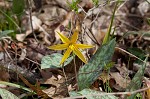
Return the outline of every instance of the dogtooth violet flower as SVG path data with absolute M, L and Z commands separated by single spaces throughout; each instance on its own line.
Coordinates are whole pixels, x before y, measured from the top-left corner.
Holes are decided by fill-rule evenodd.
M 64 63 L 64 61 L 68 58 L 71 53 L 72 52 L 78 56 L 84 63 L 88 63 L 87 62 L 85 58 L 81 52 L 80 49 L 82 49 L 91 48 L 95 46 L 83 44 L 78 44 L 76 43 L 78 38 L 78 34 L 79 34 L 78 30 L 75 30 L 72 36 L 71 35 L 71 39 L 69 39 L 65 36 L 62 34 L 58 32 L 58 34 L 63 43 L 63 44 L 54 45 L 49 47 L 49 49 L 58 50 L 62 50 L 67 49 L 65 53 L 64 52 L 64 56 L 63 56 L 61 61 L 60 64 Z

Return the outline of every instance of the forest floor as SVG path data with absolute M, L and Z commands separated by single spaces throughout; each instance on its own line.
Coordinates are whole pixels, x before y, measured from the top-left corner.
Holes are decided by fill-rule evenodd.
M 125 99 L 128 97 L 131 99 L 139 98 L 140 99 L 150 99 L 150 25 L 150 0 L 76 0 L 8 0 L 0 0 L 0 74 L 0 96 L 4 99 L 17 99 L 17 97 L 23 99 L 33 98 L 34 99 L 42 99 L 54 98 L 59 99 L 63 98 L 70 99 L 76 98 L 99 99 Z M 64 64 L 59 64 L 66 50 L 54 50 L 50 49 L 50 46 L 62 44 L 62 39 L 59 34 L 60 33 L 70 39 L 71 37 L 77 30 L 78 32 L 77 43 L 95 46 L 93 48 L 82 50 L 80 54 L 76 49 L 72 49 L 76 56 L 72 53 L 69 58 L 65 60 Z M 103 44 L 105 38 L 109 31 L 110 30 L 111 37 L 106 44 Z M 82 59 L 82 54 L 88 62 L 86 64 Z M 84 71 L 84 76 L 82 71 L 84 69 L 90 73 Z

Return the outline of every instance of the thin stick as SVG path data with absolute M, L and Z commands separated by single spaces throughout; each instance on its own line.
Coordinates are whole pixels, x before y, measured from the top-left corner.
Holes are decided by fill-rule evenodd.
M 123 49 L 118 47 L 115 47 L 115 48 L 120 50 L 126 53 L 131 56 L 136 58 L 144 63 L 145 63 L 143 60 L 134 55 Z
M 75 59 L 75 54 L 74 57 L 74 65 L 75 77 L 77 84 L 77 91 L 79 89 L 78 86 L 78 81 L 77 76 L 78 78 L 77 74 L 78 76 L 77 72 Z
M 68 88 L 67 82 L 67 77 L 65 73 L 64 66 L 64 64 L 62 64 L 63 73 L 65 78 L 65 82 L 66 88 L 67 86 Z M 67 92 L 69 93 L 68 89 L 67 87 Z
M 92 33 L 91 32 L 90 30 L 88 29 L 90 32 L 92 35 L 93 34 L 92 36 L 96 39 L 93 40 L 91 36 L 87 33 L 85 25 L 83 28 L 85 31 L 85 32 L 90 39 L 96 44 L 99 46 L 101 45 L 98 43 L 98 42 L 93 33 Z M 96 40 L 96 41 L 95 42 L 95 40 Z
M 86 12 L 83 8 L 83 7 L 78 4 L 78 5 L 87 16 L 87 14 Z
M 13 60 L 12 58 L 6 49 L 5 48 L 4 46 L 3 48 L 7 55 L 10 59 L 12 62 Z
M 29 18 L 31 25 L 32 32 L 34 37 L 37 42 L 40 42 L 38 41 L 33 28 L 32 17 L 32 11 L 31 13 L 32 9 L 30 0 L 28 0 L 29 8 Z
M 107 93 L 93 94 L 89 95 L 85 95 L 72 97 L 62 98 L 65 99 L 73 99 L 82 98 L 94 96 L 99 96 L 112 95 L 129 95 L 141 92 L 145 91 L 149 89 L 150 89 L 150 87 L 146 87 L 146 88 L 141 89 L 129 92 L 121 92 Z
M 26 57 L 25 58 L 25 59 L 34 63 L 40 66 L 40 64 L 39 63 L 32 60 Z M 22 56 L 20 54 L 16 54 L 14 51 L 10 51 L 13 53 L 19 56 Z
M 98 41 L 95 36 L 91 30 L 87 28 L 95 40 L 97 45 L 100 46 L 100 45 Z

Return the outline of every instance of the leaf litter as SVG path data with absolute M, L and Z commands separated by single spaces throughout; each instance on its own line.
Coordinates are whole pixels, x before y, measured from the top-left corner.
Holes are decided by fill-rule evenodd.
M 57 63 L 57 58 L 54 57 L 55 61 L 50 61 L 48 57 L 45 64 L 46 68 L 42 68 L 42 63 L 44 59 L 47 55 L 60 54 L 58 55 L 65 53 L 62 51 L 53 51 L 48 49 L 47 47 L 53 45 L 60 44 L 61 42 L 57 32 L 60 32 L 70 38 L 76 26 L 79 26 L 80 30 L 78 42 L 84 44 L 95 45 L 97 48 L 90 49 L 82 52 L 86 58 L 91 61 L 96 53 L 102 46 L 103 39 L 107 31 L 111 17 L 115 2 L 110 1 L 109 3 L 105 4 L 105 2 L 100 2 L 100 4 L 96 9 L 91 1 L 87 0 L 83 0 L 78 4 L 79 10 L 78 15 L 71 11 L 66 1 L 54 0 L 44 0 L 41 2 L 36 2 L 36 4 L 32 2 L 32 12 L 31 18 L 33 27 L 31 27 L 31 23 L 30 19 L 29 10 L 25 9 L 27 10 L 27 14 L 23 14 L 19 25 L 22 29 L 21 33 L 16 33 L 15 40 L 10 38 L 11 34 L 6 35 L 1 39 L 0 50 L 1 51 L 0 56 L 0 70 L 4 68 L 7 70 L 1 72 L 0 80 L 9 82 L 25 84 L 31 89 L 36 92 L 37 92 L 37 96 L 33 94 L 29 97 L 48 96 L 52 98 L 63 98 L 72 96 L 71 92 L 79 96 L 96 93 L 96 94 L 100 94 L 106 91 L 105 86 L 109 85 L 107 88 L 111 89 L 112 92 L 120 92 L 125 91 L 132 80 L 135 79 L 134 76 L 138 70 L 143 66 L 142 62 L 133 57 L 127 53 L 119 50 L 114 49 L 114 54 L 109 55 L 109 53 L 102 54 L 98 57 L 104 58 L 101 65 L 107 65 L 107 58 L 105 61 L 104 59 L 109 56 L 110 59 L 108 63 L 111 61 L 115 62 L 115 64 L 111 66 L 105 74 L 103 67 L 100 71 L 99 67 L 99 63 L 93 63 L 89 65 L 85 65 L 76 56 L 67 63 L 63 65 L 66 67 L 53 66 L 56 68 L 51 68 L 51 64 Z M 150 53 L 149 44 L 150 46 L 149 31 L 149 26 L 148 21 L 150 10 L 148 1 L 140 0 L 124 1 L 119 6 L 116 13 L 112 30 L 115 29 L 114 37 L 115 37 L 117 42 L 115 46 L 118 46 L 134 55 L 138 52 L 139 58 L 144 59 L 146 55 Z M 149 58 L 146 62 L 145 75 L 146 79 L 137 78 L 138 82 L 143 84 L 142 80 L 146 84 L 143 86 L 138 86 L 138 89 L 133 89 L 136 90 L 140 89 L 144 87 L 149 87 L 149 67 L 150 69 Z M 96 65 L 100 72 L 94 71 L 85 72 L 81 72 L 83 68 L 87 67 L 93 69 Z M 25 91 L 19 90 L 13 93 L 19 97 L 21 97 Z M 149 89 L 144 91 L 146 93 L 144 97 L 148 99 L 150 94 Z M 23 76 L 24 81 L 28 80 L 28 82 L 21 82 L 19 79 L 18 74 Z M 105 99 L 113 97 L 113 99 L 121 96 L 113 95 L 109 97 L 102 97 Z M 8 86 L 0 85 L 0 89 L 3 88 L 7 89 L 12 87 Z M 6 1 L 7 6 L 6 9 L 11 8 L 11 3 Z M 94 73 L 95 72 L 94 77 L 86 78 L 87 75 Z M 82 75 L 85 75 L 86 80 L 83 78 L 76 79 Z M 4 7 L 3 1 L 0 1 L 0 7 Z M 38 43 L 33 35 L 33 31 L 35 33 Z M 144 53 L 140 51 L 134 49 L 137 48 L 144 51 Z M 96 97 L 86 97 L 86 98 L 93 99 Z M 0 12 L 0 17 L 4 17 Z M 74 0 L 69 0 L 69 2 L 73 2 Z M 38 4 L 40 9 L 37 10 Z M 131 48 L 133 51 L 129 52 Z M 99 58 L 96 56 L 95 60 Z M 4 29 L 1 24 L 2 30 Z M 105 47 L 104 50 L 108 50 Z M 113 51 L 113 48 L 109 50 Z M 36 82 L 38 79 L 38 83 Z M 80 91 L 80 89 L 84 89 Z

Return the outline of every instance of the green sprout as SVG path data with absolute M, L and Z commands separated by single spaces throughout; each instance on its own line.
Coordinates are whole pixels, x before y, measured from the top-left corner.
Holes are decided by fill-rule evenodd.
M 77 6 L 80 1 L 81 0 L 72 0 L 72 3 L 71 3 L 67 0 L 67 2 L 69 6 L 71 9 L 72 10 L 78 13 L 78 6 Z

